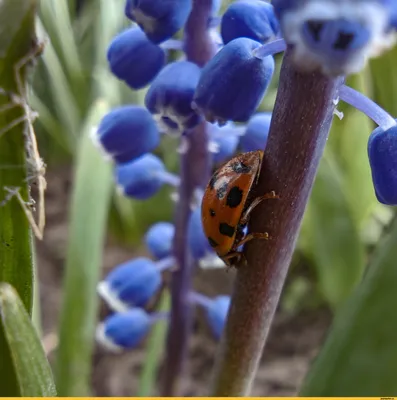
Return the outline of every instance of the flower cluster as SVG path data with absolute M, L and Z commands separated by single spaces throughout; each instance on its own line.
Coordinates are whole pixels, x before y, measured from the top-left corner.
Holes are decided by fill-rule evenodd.
M 155 195 L 163 185 L 181 186 L 181 178 L 168 170 L 161 159 L 153 153 L 159 146 L 162 136 L 169 133 L 177 134 L 181 141 L 180 152 L 187 151 L 184 145 L 197 126 L 203 126 L 208 137 L 208 151 L 215 166 L 228 160 L 238 151 L 265 150 L 271 122 L 271 112 L 257 112 L 274 74 L 275 67 L 274 54 L 288 50 L 297 68 L 307 71 L 318 69 L 328 76 L 346 75 L 359 71 L 369 58 L 388 48 L 394 41 L 397 25 L 397 8 L 395 0 L 274 0 L 272 5 L 260 0 L 238 0 L 231 3 L 222 16 L 217 17 L 222 1 L 182 0 L 126 0 L 124 15 L 136 24 L 115 36 L 109 47 L 107 56 L 111 72 L 134 90 L 147 87 L 144 105 L 126 105 L 115 108 L 103 118 L 93 139 L 115 164 L 115 180 L 122 194 L 135 200 L 145 200 Z M 98 292 L 115 313 L 98 327 L 98 338 L 117 349 L 135 347 L 156 321 L 168 318 L 168 314 L 148 313 L 148 305 L 163 284 L 162 275 L 185 267 L 178 264 L 173 252 L 175 226 L 168 222 L 158 222 L 147 231 L 145 241 L 152 258 L 137 258 L 116 267 L 98 286 Z M 394 119 L 368 99 L 343 84 L 339 92 L 339 98 L 364 112 L 379 125 L 369 139 L 368 152 L 376 195 L 383 204 L 397 205 L 397 125 Z M 217 257 L 203 232 L 200 207 L 204 189 L 198 187 L 191 202 L 192 209 L 185 234 L 186 245 L 193 259 L 200 265 L 213 265 Z M 206 28 L 215 54 L 205 63 L 197 62 L 190 55 L 196 42 L 186 34 L 180 41 L 172 37 L 186 26 L 191 18 L 201 19 L 204 13 L 206 20 Z M 217 338 L 221 335 L 230 300 L 226 295 L 210 299 L 191 290 L 186 301 L 203 306 L 210 327 Z M 169 50 L 177 51 L 179 56 L 169 63 Z

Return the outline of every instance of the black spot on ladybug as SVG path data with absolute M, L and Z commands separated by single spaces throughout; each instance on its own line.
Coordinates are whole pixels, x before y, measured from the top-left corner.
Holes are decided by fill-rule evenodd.
M 223 199 L 225 196 L 227 191 L 228 185 L 228 183 L 226 182 L 220 186 L 217 190 L 217 195 L 218 199 Z
M 251 167 L 247 165 L 240 161 L 235 161 L 231 166 L 232 170 L 236 173 L 248 173 L 251 171 Z
M 210 216 L 213 217 L 216 215 L 215 211 L 212 209 L 208 210 L 210 211 Z
M 218 245 L 218 243 L 214 240 L 212 238 L 208 237 L 208 241 L 211 247 L 216 248 Z
M 235 187 L 232 187 L 227 196 L 226 205 L 232 208 L 238 207 L 241 204 L 243 196 L 243 191 L 237 186 L 233 186 Z
M 219 228 L 219 232 L 223 235 L 230 237 L 234 237 L 233 236 L 235 232 L 235 228 L 234 228 L 226 223 L 220 223 Z
M 209 187 L 212 189 L 214 189 L 214 187 L 218 177 L 217 173 L 213 173 L 215 174 L 211 177 L 209 184 Z

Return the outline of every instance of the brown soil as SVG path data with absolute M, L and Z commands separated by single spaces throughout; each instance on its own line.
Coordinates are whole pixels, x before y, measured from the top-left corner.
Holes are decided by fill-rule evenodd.
M 320 310 L 313 312 L 303 312 L 292 317 L 277 313 L 254 386 L 252 396 L 292 396 L 296 394 L 312 360 L 320 346 L 330 321 L 330 314 L 326 311 Z M 61 284 L 67 237 L 67 210 L 65 210 L 65 197 L 69 191 L 70 183 L 68 169 L 49 172 L 47 178 L 49 182 L 47 196 L 47 224 L 44 242 L 38 243 L 37 255 L 38 259 L 43 327 L 45 341 L 50 348 L 56 329 L 61 298 Z M 93 394 L 97 396 L 133 396 L 136 392 L 141 367 L 145 354 L 142 348 L 120 355 L 111 354 L 97 347 L 93 361 Z M 190 343 L 190 350 L 188 366 L 182 385 L 182 394 L 186 396 L 206 395 L 217 343 L 212 338 L 202 320 L 198 318 Z M 230 292 L 233 280 L 233 274 L 220 270 L 214 271 L 201 271 L 196 277 L 195 288 L 211 295 Z M 113 244 L 108 244 L 105 249 L 104 264 L 104 271 L 132 257 L 133 249 L 124 248 Z

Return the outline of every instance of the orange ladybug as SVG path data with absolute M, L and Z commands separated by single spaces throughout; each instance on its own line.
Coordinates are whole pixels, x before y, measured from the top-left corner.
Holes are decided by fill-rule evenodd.
M 251 233 L 244 235 L 243 229 L 247 224 L 252 210 L 261 202 L 266 199 L 278 198 L 274 191 L 254 199 L 250 198 L 250 191 L 257 182 L 264 153 L 260 150 L 239 154 L 221 166 L 213 175 L 206 188 L 201 207 L 203 230 L 211 246 L 222 260 L 229 266 L 238 262 L 243 254 L 237 248 L 253 239 L 269 239 L 268 233 Z

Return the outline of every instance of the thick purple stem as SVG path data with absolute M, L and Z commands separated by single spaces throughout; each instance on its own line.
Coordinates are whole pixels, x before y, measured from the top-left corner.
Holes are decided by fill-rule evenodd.
M 189 297 L 191 287 L 194 264 L 186 243 L 188 222 L 191 212 L 191 208 L 197 188 L 205 188 L 210 172 L 210 158 L 208 150 L 207 122 L 203 122 L 184 136 L 187 141 L 187 151 L 181 155 L 180 170 L 179 198 L 176 210 L 174 249 L 174 254 L 177 261 L 178 269 L 173 275 L 171 285 L 171 309 L 170 322 L 167 339 L 162 386 L 162 396 L 172 396 L 178 391 L 178 383 L 181 379 L 187 351 L 188 338 L 191 331 L 192 315 Z M 192 11 L 185 28 L 185 44 L 184 48 L 188 60 L 202 66 L 214 55 L 215 48 L 208 31 L 208 23 L 212 6 L 212 0 L 194 0 Z
M 282 198 L 263 202 L 252 214 L 250 232 L 269 232 L 271 240 L 254 240 L 245 247 L 248 265 L 240 267 L 238 271 L 228 320 L 217 361 L 216 374 L 212 395 L 217 396 L 248 396 L 257 369 L 279 299 L 298 235 L 302 219 L 328 135 L 333 115 L 334 105 L 342 79 L 333 80 L 316 73 L 307 74 L 297 72 L 292 63 L 288 51 L 282 67 L 277 98 L 273 114 L 269 137 L 256 194 L 260 195 L 274 190 Z

